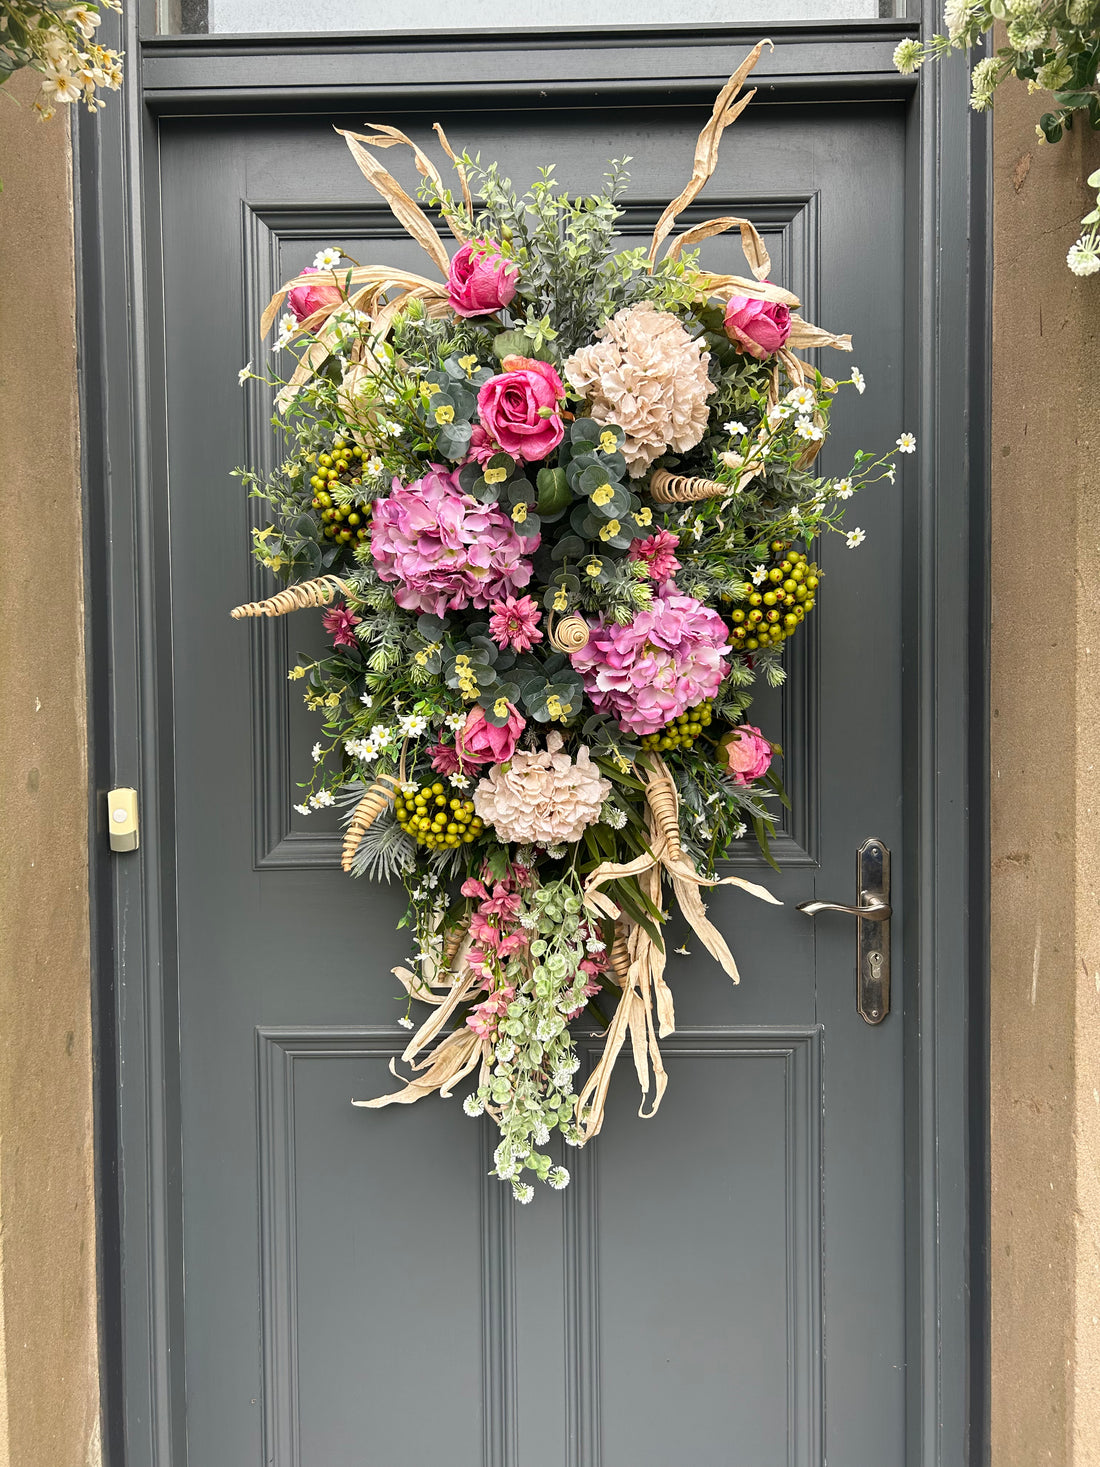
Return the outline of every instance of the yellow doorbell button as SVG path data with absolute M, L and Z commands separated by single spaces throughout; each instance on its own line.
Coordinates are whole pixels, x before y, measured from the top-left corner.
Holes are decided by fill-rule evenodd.
M 107 798 L 108 827 L 110 848 L 115 851 L 127 851 L 136 849 L 139 844 L 137 800 L 137 793 L 135 789 L 121 788 L 109 791 Z

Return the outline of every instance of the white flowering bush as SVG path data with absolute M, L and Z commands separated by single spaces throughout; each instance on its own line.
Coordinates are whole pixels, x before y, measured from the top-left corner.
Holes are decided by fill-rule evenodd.
M 979 112 L 990 109 L 996 87 L 1010 74 L 1026 81 L 1031 91 L 1052 93 L 1054 107 L 1041 115 L 1035 130 L 1041 142 L 1058 142 L 1080 113 L 1082 124 L 1100 130 L 1100 0 L 946 0 L 944 15 L 946 34 L 936 34 L 928 44 L 907 38 L 896 46 L 894 64 L 904 74 L 911 74 L 928 60 L 937 59 L 953 49 L 969 50 L 999 21 L 1005 22 L 1007 45 L 976 63 L 971 75 L 971 106 Z M 1088 276 L 1100 271 L 1100 191 L 1095 206 L 1082 220 L 1082 232 L 1067 254 L 1067 266 L 1077 276 Z M 1088 178 L 1089 187 L 1100 190 L 1099 169 Z
M 0 0 L 0 85 L 17 71 L 30 66 L 44 77 L 35 107 L 41 121 L 53 118 L 57 105 L 83 102 L 92 113 L 106 105 L 98 95 L 100 89 L 118 90 L 122 82 L 121 53 L 96 43 L 94 38 L 102 19 L 98 3 L 61 4 L 48 0 Z M 119 0 L 103 0 L 103 7 L 120 12 Z

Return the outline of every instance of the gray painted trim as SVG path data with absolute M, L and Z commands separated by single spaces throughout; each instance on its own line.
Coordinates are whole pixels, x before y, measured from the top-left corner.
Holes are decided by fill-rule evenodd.
M 168 586 L 156 573 L 168 547 L 163 475 L 162 324 L 155 314 L 159 293 L 157 114 L 374 106 L 464 90 L 446 84 L 445 55 L 458 49 L 473 87 L 504 102 L 579 93 L 598 106 L 659 86 L 667 101 L 709 94 L 756 30 L 573 33 L 564 37 L 462 37 L 444 41 L 322 39 L 315 42 L 140 42 L 132 13 L 120 38 L 115 16 L 105 16 L 105 42 L 122 45 L 131 59 L 122 103 L 80 126 L 78 198 L 84 253 L 82 356 L 90 546 L 89 635 L 96 790 L 121 781 L 141 788 L 144 839 L 137 855 L 97 864 L 98 982 L 117 1025 L 118 1239 L 105 1258 L 103 1286 L 119 1291 L 104 1343 L 115 1467 L 184 1467 L 180 1147 L 176 1082 L 172 734 Z M 919 815 L 906 867 L 924 902 L 905 957 L 917 975 L 908 1016 L 916 1039 L 907 1058 L 907 1173 L 912 1189 L 909 1281 L 912 1327 L 908 1467 L 951 1467 L 984 1461 L 987 1328 L 971 1309 L 972 1272 L 985 1238 L 969 1253 L 969 1206 L 984 1200 L 980 1123 L 967 1121 L 970 1103 L 984 1116 L 983 1049 L 966 1041 L 971 992 L 974 1030 L 984 1028 L 986 729 L 985 564 L 988 279 L 981 252 L 987 203 L 983 130 L 967 113 L 964 68 L 926 71 L 911 126 L 911 247 L 922 286 L 909 323 L 924 330 L 920 380 L 907 389 L 924 448 L 910 530 L 925 548 L 922 573 L 910 592 L 904 656 L 910 695 L 906 760 L 917 782 Z M 774 27 L 785 67 L 765 57 L 760 98 L 864 100 L 915 94 L 889 67 L 889 51 L 912 26 L 893 22 L 846 28 Z M 343 87 L 348 54 L 384 57 L 384 84 Z M 110 1125 L 100 1127 L 103 1187 L 114 1186 Z M 530 81 L 533 51 L 541 74 L 555 60 L 570 83 Z M 936 483 L 960 485 L 960 493 L 935 496 Z M 968 1419 L 970 1390 L 982 1408 Z M 150 91 L 141 92 L 141 57 Z

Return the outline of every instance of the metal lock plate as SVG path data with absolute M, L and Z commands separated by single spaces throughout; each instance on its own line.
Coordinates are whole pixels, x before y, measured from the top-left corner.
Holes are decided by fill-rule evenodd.
M 857 1010 L 868 1024 L 879 1025 L 890 1011 L 890 967 L 891 925 L 889 916 L 875 920 L 859 917 L 857 923 Z M 890 852 L 882 841 L 872 838 L 864 842 L 857 852 L 857 888 L 860 907 L 890 905 Z

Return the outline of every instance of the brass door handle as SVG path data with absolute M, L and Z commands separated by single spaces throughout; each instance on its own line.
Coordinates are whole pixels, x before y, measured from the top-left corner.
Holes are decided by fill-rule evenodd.
M 890 852 L 883 842 L 872 838 L 863 843 L 857 853 L 857 890 L 859 894 L 859 905 L 851 905 L 815 900 L 799 904 L 798 909 L 812 918 L 822 912 L 836 912 L 857 917 L 856 1007 L 859 1014 L 870 1025 L 880 1025 L 890 1010 L 890 953 L 891 949 Z
M 860 906 L 853 906 L 822 901 L 812 901 L 799 904 L 797 909 L 812 917 L 823 911 L 837 912 L 858 917 L 865 920 L 880 921 L 888 920 L 892 914 L 892 909 L 889 903 L 875 899 L 868 898 L 864 892 Z

